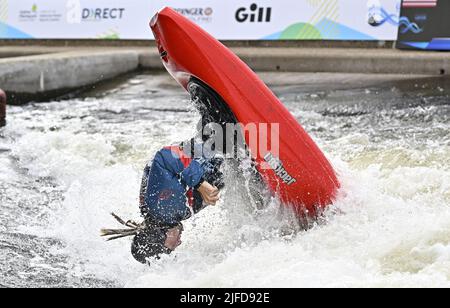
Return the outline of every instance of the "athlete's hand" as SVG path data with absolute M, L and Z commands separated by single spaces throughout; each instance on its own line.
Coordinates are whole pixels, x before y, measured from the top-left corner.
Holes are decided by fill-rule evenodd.
M 217 202 L 220 198 L 219 193 L 219 189 L 216 187 L 205 181 L 204 181 L 198 189 L 198 190 L 202 197 L 205 203 L 209 205 L 216 205 Z

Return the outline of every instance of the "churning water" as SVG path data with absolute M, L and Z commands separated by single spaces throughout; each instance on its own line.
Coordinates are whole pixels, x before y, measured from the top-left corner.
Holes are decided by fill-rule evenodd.
M 397 82 L 379 82 L 372 86 L 359 84 L 354 77 L 350 87 L 338 74 L 325 84 L 283 85 L 283 80 L 293 76 L 275 75 L 279 85 L 274 87 L 277 94 L 324 151 L 338 171 L 343 187 L 335 204 L 322 221 L 308 231 L 301 231 L 295 235 L 280 235 L 287 224 L 278 213 L 278 203 L 273 199 L 266 209 L 256 213 L 245 194 L 245 180 L 237 180 L 230 174 L 220 205 L 205 210 L 184 225 L 183 243 L 176 252 L 155 262 L 149 267 L 138 264 L 131 258 L 129 238 L 107 243 L 98 236 L 100 228 L 117 226 L 108 213 L 114 211 L 122 216 L 138 219 L 138 191 L 143 166 L 160 147 L 192 137 L 199 117 L 190 107 L 187 95 L 175 86 L 166 76 L 136 75 L 108 89 L 98 89 L 103 95 L 88 95 L 83 98 L 9 108 L 8 126 L 0 130 L 0 248 L 1 286 L 50 286 L 237 287 L 365 286 L 450 286 L 450 81 L 443 79 L 421 79 Z M 335 87 L 333 78 L 339 81 Z

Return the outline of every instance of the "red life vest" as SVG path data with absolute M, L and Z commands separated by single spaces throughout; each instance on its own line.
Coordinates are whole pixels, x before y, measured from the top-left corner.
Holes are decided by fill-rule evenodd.
M 164 148 L 170 150 L 174 153 L 178 155 L 180 160 L 185 168 L 187 168 L 191 163 L 193 159 L 185 154 L 181 147 L 179 146 L 169 146 Z M 194 203 L 193 189 L 191 187 L 187 192 L 186 194 L 189 206 L 192 208 Z

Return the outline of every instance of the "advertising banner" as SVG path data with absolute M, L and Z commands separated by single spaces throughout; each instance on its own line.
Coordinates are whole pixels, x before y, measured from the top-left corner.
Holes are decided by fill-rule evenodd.
M 423 0 L 419 1 L 407 0 L 403 0 L 401 12 L 400 25 L 398 31 L 398 47 L 404 49 L 444 50 L 450 50 L 450 18 L 448 17 L 450 13 L 450 1 L 446 0 Z
M 170 6 L 202 27 L 218 39 L 227 40 L 396 40 L 401 0 L 234 0 L 101 0 L 0 0 L 0 38 L 21 39 L 153 39 L 148 23 L 150 19 L 160 9 L 165 6 Z
M 27 39 L 31 38 L 44 39 L 152 39 L 148 26 L 148 21 L 154 9 L 149 1 L 136 0 L 132 1 L 126 0 L 0 0 L 0 38 L 6 38 Z

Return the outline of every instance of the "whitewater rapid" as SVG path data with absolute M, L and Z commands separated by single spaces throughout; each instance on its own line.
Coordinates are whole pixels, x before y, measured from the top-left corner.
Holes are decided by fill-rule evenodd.
M 114 212 L 127 218 L 139 220 L 138 193 L 142 169 L 155 151 L 164 146 L 193 136 L 199 116 L 189 105 L 188 97 L 165 76 L 142 75 L 132 76 L 112 88 L 96 90 L 105 95 L 8 108 L 8 126 L 0 130 L 0 191 L 1 195 L 0 258 L 4 286 L 108 286 L 131 287 L 403 287 L 411 286 L 450 287 L 450 87 L 448 82 L 418 81 L 328 91 L 308 90 L 301 87 L 275 87 L 276 93 L 324 151 L 338 171 L 342 186 L 337 202 L 313 228 L 293 235 L 284 231 L 290 227 L 289 219 L 281 214 L 276 200 L 270 200 L 268 208 L 256 214 L 242 187 L 246 179 L 236 180 L 236 174 L 227 173 L 227 188 L 219 205 L 205 210 L 184 225 L 183 243 L 176 252 L 155 262 L 149 267 L 138 264 L 131 258 L 129 238 L 107 243 L 99 235 L 100 228 L 118 226 L 108 213 Z

